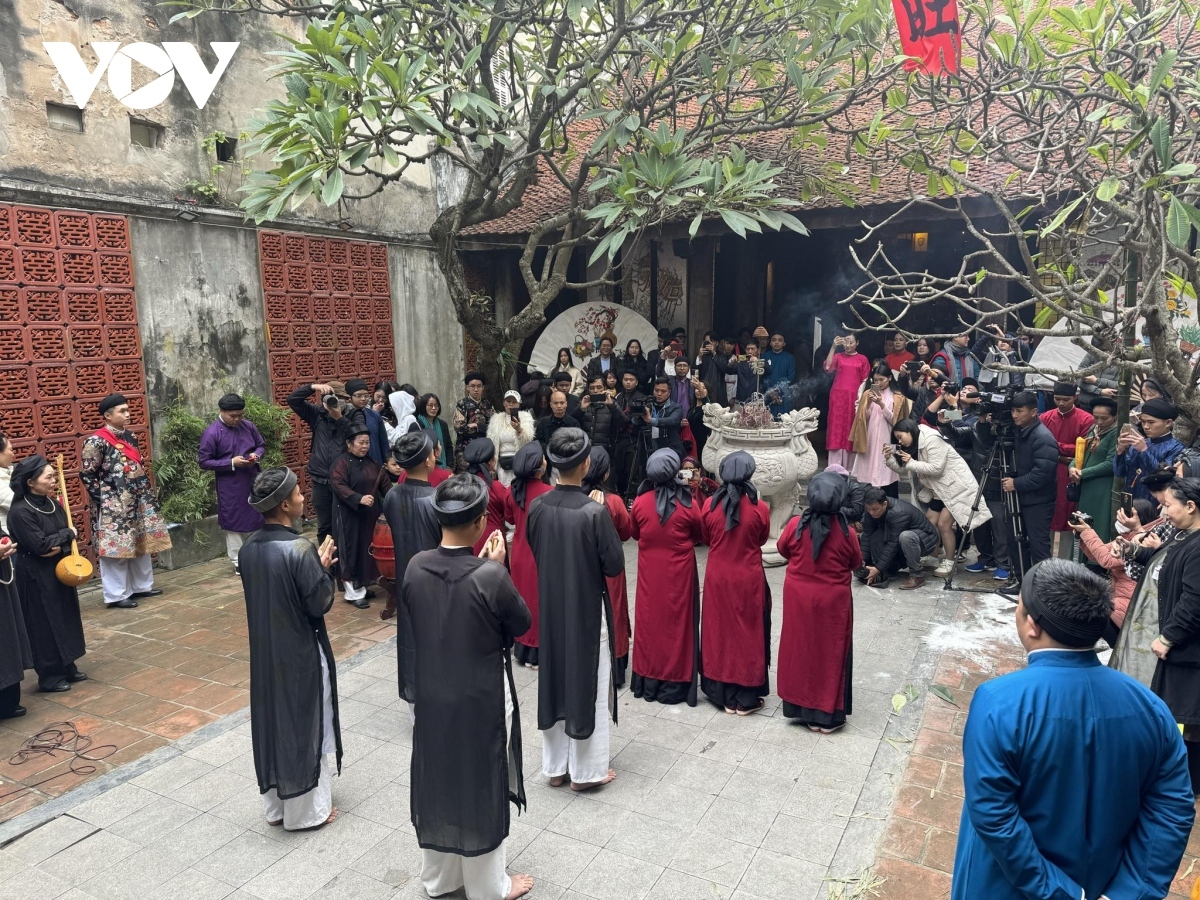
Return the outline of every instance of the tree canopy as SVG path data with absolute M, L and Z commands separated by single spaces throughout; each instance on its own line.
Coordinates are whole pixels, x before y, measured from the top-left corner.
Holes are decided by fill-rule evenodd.
M 1038 326 L 1025 329 L 1041 335 L 1065 333 L 1093 354 L 1078 376 L 1142 362 L 1168 390 L 1193 424 L 1200 423 L 1200 360 L 1179 343 L 1200 345 L 1200 329 L 1182 313 L 1195 305 L 1200 276 L 1194 229 L 1200 225 L 1200 117 L 1198 6 L 1191 0 L 1160 2 L 971 0 L 963 4 L 963 64 L 956 78 L 935 78 L 914 74 L 888 91 L 888 102 L 858 139 L 858 149 L 877 171 L 899 166 L 910 174 L 911 198 L 895 215 L 869 230 L 859 259 L 867 281 L 845 304 L 861 326 L 874 329 L 903 328 L 905 314 L 919 305 L 950 302 L 959 310 L 959 321 L 947 324 L 947 334 L 1020 316 Z M 902 215 L 950 208 L 980 245 L 949 278 L 907 271 L 891 262 L 877 234 Z M 989 299 L 979 288 L 989 278 L 1008 283 L 1008 300 Z M 993 216 L 984 227 L 974 198 L 990 199 Z
M 821 145 L 825 123 L 870 95 L 894 64 L 885 51 L 890 8 L 876 0 L 419 0 L 177 0 L 187 17 L 209 10 L 304 17 L 304 34 L 279 55 L 285 96 L 268 102 L 256 129 L 258 156 L 270 158 L 270 169 L 252 176 L 243 207 L 260 222 L 314 196 L 327 204 L 378 193 L 412 167 L 447 159 L 463 175 L 462 190 L 429 228 L 459 319 L 482 348 L 481 364 L 490 376 L 543 323 L 545 307 L 564 289 L 582 289 L 612 278 L 610 270 L 588 281 L 570 281 L 567 266 L 578 247 L 592 260 L 611 260 L 649 229 L 667 221 L 690 221 L 693 235 L 707 218 L 723 221 L 736 234 L 779 228 L 806 231 L 772 181 L 779 171 L 763 151 L 764 137 L 772 150 Z M 501 326 L 488 299 L 472 295 L 463 265 L 462 240 L 518 208 L 533 183 L 552 178 L 567 199 L 562 208 L 538 221 L 525 242 L 519 265 L 531 302 Z M 813 189 L 821 189 L 826 173 L 812 173 Z

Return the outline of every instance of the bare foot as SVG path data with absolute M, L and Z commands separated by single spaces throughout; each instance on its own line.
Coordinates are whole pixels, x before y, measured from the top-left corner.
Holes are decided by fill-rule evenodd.
M 338 817 L 339 811 L 337 807 L 334 807 L 325 821 L 311 827 L 298 829 L 288 829 L 292 831 L 315 831 L 320 829 L 333 822 Z
M 510 892 L 506 896 L 505 900 L 514 900 L 525 895 L 532 890 L 534 883 L 532 877 L 522 874 L 510 876 L 511 886 Z
M 565 774 L 558 776 L 552 776 L 549 781 L 549 785 L 552 787 L 560 787 L 567 783 L 569 779 L 569 774 Z
M 579 783 L 571 782 L 571 790 L 578 792 L 596 788 L 607 784 L 611 782 L 616 778 L 616 774 L 613 769 L 609 769 L 606 777 L 599 781 L 588 783 Z

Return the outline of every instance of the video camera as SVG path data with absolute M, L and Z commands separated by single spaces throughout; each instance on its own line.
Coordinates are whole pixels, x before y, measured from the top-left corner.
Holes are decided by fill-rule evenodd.
M 980 392 L 980 414 L 996 417 L 1006 416 L 1011 418 L 1014 397 L 1017 392 L 1015 388 L 1009 387 L 1002 391 L 996 392 Z

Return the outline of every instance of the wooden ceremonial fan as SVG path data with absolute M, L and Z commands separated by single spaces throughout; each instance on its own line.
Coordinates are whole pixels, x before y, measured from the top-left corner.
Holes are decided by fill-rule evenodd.
M 79 553 L 77 540 L 73 538 L 71 542 L 71 553 L 60 560 L 56 565 L 55 574 L 59 581 L 67 586 L 77 587 L 86 583 L 92 578 L 94 570 L 91 562 Z M 67 518 L 68 526 L 74 528 L 66 488 L 63 467 L 63 456 L 59 453 L 56 463 L 62 504 Z

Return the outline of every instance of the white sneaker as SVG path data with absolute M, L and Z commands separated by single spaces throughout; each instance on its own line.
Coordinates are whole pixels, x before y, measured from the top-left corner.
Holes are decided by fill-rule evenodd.
M 949 575 L 954 571 L 955 565 L 954 561 L 951 559 L 945 559 L 939 564 L 935 570 L 935 574 L 939 576 L 945 576 Z
M 922 566 L 926 568 L 936 568 L 944 563 L 941 557 L 926 556 L 921 559 Z

